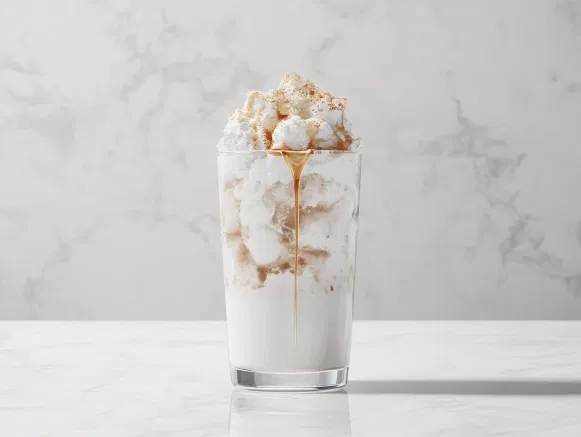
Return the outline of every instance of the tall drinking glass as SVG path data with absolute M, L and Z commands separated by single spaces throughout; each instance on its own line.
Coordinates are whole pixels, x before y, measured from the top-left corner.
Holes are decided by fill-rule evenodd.
M 347 381 L 351 340 L 361 160 L 361 154 L 345 151 L 260 151 L 219 152 L 218 162 L 224 274 L 231 381 L 236 386 L 252 389 L 275 390 L 314 390 L 342 387 Z

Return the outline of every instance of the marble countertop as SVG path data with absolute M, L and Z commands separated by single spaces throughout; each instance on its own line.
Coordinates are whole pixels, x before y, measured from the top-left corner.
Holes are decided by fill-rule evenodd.
M 0 436 L 37 436 L 189 436 L 484 436 L 494 435 L 559 437 L 581 435 L 581 322 L 358 322 L 354 329 L 350 382 L 345 391 L 317 394 L 261 394 L 233 390 L 229 382 L 225 324 L 221 322 L 0 322 Z

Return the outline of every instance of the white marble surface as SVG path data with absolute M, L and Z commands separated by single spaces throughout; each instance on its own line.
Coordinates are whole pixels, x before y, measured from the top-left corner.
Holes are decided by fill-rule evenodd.
M 367 146 L 363 172 L 356 316 L 360 318 L 581 318 L 581 146 L 581 0 L 296 0 L 216 0 L 208 2 L 185 0 L 3 0 L 0 4 L 0 318 L 75 319 L 218 319 L 224 317 L 220 261 L 214 144 L 218 141 L 228 112 L 242 103 L 246 90 L 274 87 L 284 72 L 298 71 L 335 93 L 348 96 L 351 120 Z
M 581 322 L 357 322 L 354 331 L 350 381 L 345 392 L 304 395 L 250 393 L 232 390 L 229 380 L 224 322 L 0 322 L 0 435 L 24 437 L 129 436 L 312 436 L 471 436 L 575 437 L 581 434 Z

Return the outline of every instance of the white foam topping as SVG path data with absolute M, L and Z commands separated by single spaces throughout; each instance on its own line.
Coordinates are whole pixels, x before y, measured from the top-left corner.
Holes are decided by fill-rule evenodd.
M 230 117 L 218 146 L 219 151 L 234 151 L 280 149 L 289 150 L 321 149 L 326 150 L 353 150 L 359 147 L 360 140 L 353 135 L 350 124 L 345 115 L 345 98 L 335 97 L 331 94 L 321 90 L 309 80 L 295 73 L 286 74 L 277 88 L 264 93 L 256 91 L 250 92 L 242 109 L 236 110 Z

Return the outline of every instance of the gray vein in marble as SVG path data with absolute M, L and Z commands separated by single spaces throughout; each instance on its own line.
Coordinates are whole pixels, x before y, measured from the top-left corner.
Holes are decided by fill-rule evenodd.
M 326 54 L 335 47 L 335 46 L 342 37 L 344 35 L 339 31 L 335 31 L 331 36 L 325 37 L 317 47 L 312 49 L 309 49 L 308 53 L 308 57 L 310 58 L 312 67 L 317 74 L 322 74 L 323 70 L 322 63 Z
M 328 14 L 335 17 L 334 31 L 329 35 L 323 38 L 315 47 L 308 50 L 307 56 L 309 60 L 309 64 L 318 75 L 325 75 L 325 69 L 322 65 L 326 56 L 332 51 L 335 46 L 341 42 L 344 37 L 345 27 L 347 23 L 352 23 L 358 20 L 376 6 L 376 1 L 367 1 L 339 3 L 328 0 L 318 0 L 314 3 L 325 8 Z
M 348 1 L 322 0 L 316 0 L 314 3 L 325 8 L 329 14 L 334 16 L 342 20 L 351 20 L 360 17 L 377 5 L 377 0 L 368 0 L 356 2 Z
M 47 90 L 38 80 L 41 75 L 40 71 L 35 69 L 31 70 L 13 62 L 10 67 L 24 78 L 31 90 L 27 93 L 19 92 L 9 88 L 8 93 L 13 102 L 17 115 L 6 118 L 5 122 L 18 129 L 36 131 L 41 137 L 49 140 L 60 156 L 67 157 L 73 149 L 76 125 L 76 112 L 70 104 Z
M 19 228 L 24 229 L 28 226 L 28 219 L 35 213 L 31 209 L 10 205 L 0 205 L 0 216 L 11 222 L 14 226 L 18 226 Z
M 117 36 L 130 54 L 129 61 L 138 63 L 138 68 L 129 84 L 124 87 L 121 93 L 124 100 L 144 83 L 150 75 L 159 75 L 162 80 L 162 87 L 159 100 L 147 113 L 140 125 L 147 127 L 153 116 L 162 110 L 165 102 L 170 84 L 174 82 L 195 85 L 205 104 L 203 108 L 199 108 L 199 115 L 203 120 L 210 116 L 228 99 L 237 94 L 240 89 L 246 90 L 256 88 L 264 82 L 264 75 L 250 67 L 248 63 L 243 61 L 233 65 L 232 60 L 235 54 L 229 46 L 231 39 L 235 37 L 236 25 L 234 21 L 229 21 L 215 30 L 214 34 L 218 43 L 218 49 L 223 55 L 218 58 L 208 59 L 202 56 L 198 50 L 193 51 L 189 60 L 176 62 L 166 62 L 165 57 L 158 55 L 172 46 L 179 43 L 181 34 L 177 26 L 169 22 L 164 8 L 160 12 L 165 26 L 155 41 L 148 42 L 144 51 L 138 50 L 134 37 L 125 29 L 123 24 L 130 20 L 131 12 L 119 14 L 120 22 Z M 218 90 L 208 90 L 202 81 L 205 77 L 224 72 L 225 69 L 231 75 L 226 87 Z
M 526 153 L 512 153 L 506 142 L 491 136 L 487 127 L 474 122 L 464 114 L 462 104 L 455 91 L 452 75 L 448 75 L 450 89 L 459 127 L 458 131 L 429 142 L 421 147 L 422 152 L 436 157 L 431 174 L 427 175 L 433 177 L 439 159 L 456 156 L 465 157 L 473 162 L 475 191 L 480 194 L 492 210 L 508 216 L 512 222 L 498 248 L 505 274 L 501 281 L 506 280 L 507 270 L 509 261 L 521 264 L 533 264 L 548 277 L 562 280 L 567 290 L 575 294 L 581 294 L 581 271 L 572 271 L 563 266 L 563 260 L 543 249 L 545 234 L 542 220 L 518 209 L 516 203 L 519 193 L 511 186 L 518 168 L 526 158 Z M 492 219 L 488 213 L 484 212 L 479 221 L 479 238 L 492 228 Z M 465 248 L 466 259 L 473 259 L 476 248 Z M 424 187 L 429 185 L 426 181 Z
M 211 214 L 205 214 L 195 218 L 184 218 L 174 214 L 164 212 L 158 197 L 155 203 L 159 205 L 154 211 L 131 210 L 127 212 L 126 216 L 131 219 L 152 219 L 156 222 L 172 222 L 177 223 L 202 239 L 207 246 L 209 255 L 214 257 L 214 246 L 210 241 L 209 234 L 219 235 L 219 218 Z M 204 224 L 209 224 L 215 228 L 210 232 L 204 229 Z
M 29 310 L 31 319 L 39 319 L 41 316 L 41 311 L 43 306 L 40 298 L 44 280 L 52 270 L 69 262 L 73 254 L 73 250 L 74 246 L 89 243 L 91 238 L 103 225 L 103 220 L 99 219 L 93 225 L 89 226 L 70 239 L 70 241 L 65 241 L 62 237 L 58 236 L 57 246 L 49 257 L 44 263 L 38 275 L 34 276 L 28 276 L 25 280 L 23 296 Z
M 153 118 L 165 108 L 169 92 L 168 67 L 164 65 L 163 58 L 157 57 L 174 44 L 179 36 L 175 26 L 168 22 L 165 9 L 160 10 L 164 26 L 158 35 L 156 40 L 146 43 L 144 50 L 138 49 L 136 39 L 125 26 L 131 18 L 132 7 L 128 12 L 122 12 L 118 14 L 118 27 L 114 33 L 129 54 L 128 63 L 136 63 L 138 66 L 131 79 L 121 90 L 120 94 L 122 101 L 127 101 L 130 95 L 136 91 L 153 75 L 158 75 L 162 78 L 161 88 L 158 93 L 155 103 L 145 110 L 139 121 L 139 127 L 148 134 Z M 144 148 L 147 156 L 149 150 L 148 137 L 145 137 Z
M 569 23 L 572 29 L 577 32 L 581 33 L 581 0 L 557 0 L 555 8 L 558 14 L 563 16 L 565 20 Z
M 20 74 L 29 75 L 40 75 L 40 72 L 36 67 L 26 66 L 10 57 L 4 59 L 0 58 L 0 71 L 8 71 Z
M 576 274 L 578 275 L 573 275 L 563 276 L 562 278 L 567 286 L 567 290 L 571 293 L 573 293 L 579 296 L 581 296 L 581 274 Z

